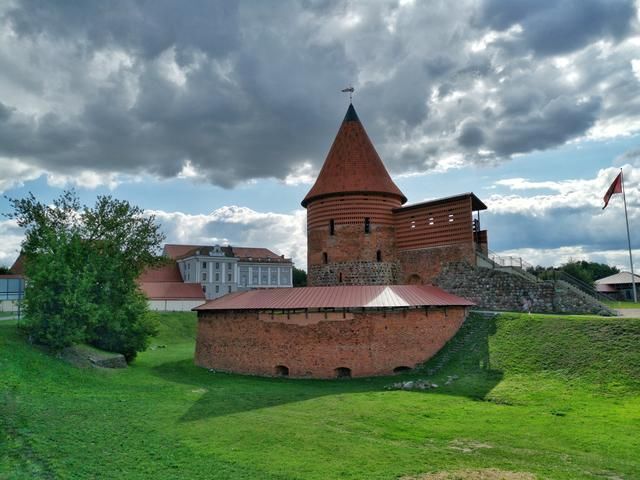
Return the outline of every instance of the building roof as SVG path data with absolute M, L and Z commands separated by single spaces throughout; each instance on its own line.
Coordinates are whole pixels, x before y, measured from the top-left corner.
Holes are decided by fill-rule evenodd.
M 181 282 L 142 282 L 139 287 L 150 300 L 205 300 L 205 296 L 201 286 L 197 283 L 185 283 Z
M 214 249 L 218 248 L 223 255 L 211 255 L 213 257 L 217 256 L 234 257 L 233 252 L 231 246 L 223 246 L 218 245 L 214 246 L 196 246 L 192 248 L 185 253 L 176 257 L 177 260 L 194 256 L 210 256 L 210 254 Z
M 163 254 L 168 257 L 174 259 L 178 258 L 183 256 L 191 250 L 195 249 L 199 247 L 204 248 L 205 246 L 194 245 L 182 244 L 165 244 L 163 250 Z
M 376 193 L 398 197 L 403 204 L 408 200 L 391 178 L 358 117 L 354 107 L 350 104 L 344 119 L 336 136 L 315 183 L 302 202 L 302 206 L 306 207 L 310 201 L 332 195 L 346 193 Z
M 596 285 L 609 284 L 607 285 L 626 284 L 632 284 L 632 277 L 630 272 L 620 272 L 618 273 L 595 281 Z M 640 275 L 634 274 L 636 284 L 640 286 Z
M 401 307 L 443 306 L 470 306 L 475 304 L 467 300 L 448 293 L 437 287 L 421 285 L 391 285 L 389 286 L 341 286 L 289 288 L 262 290 L 254 290 L 226 295 L 195 308 L 194 310 L 259 310 L 302 309 L 386 308 Z
M 146 269 L 138 278 L 139 282 L 183 282 L 177 263 L 172 260 L 170 264 L 155 268 Z
M 475 211 L 487 210 L 488 207 L 472 192 L 470 192 L 452 196 L 440 198 L 423 202 L 407 205 L 394 209 L 395 212 L 437 205 L 470 197 L 472 204 L 472 210 Z
M 21 252 L 13 264 L 10 268 L 10 271 L 14 274 L 20 275 L 24 275 L 24 254 Z
M 17 274 L 0 274 L 0 279 L 23 279 L 23 275 Z
M 291 263 L 291 259 L 285 258 L 284 255 L 279 255 L 266 248 L 235 247 L 231 247 L 234 255 L 240 259 L 245 261 L 252 260 L 262 260 Z

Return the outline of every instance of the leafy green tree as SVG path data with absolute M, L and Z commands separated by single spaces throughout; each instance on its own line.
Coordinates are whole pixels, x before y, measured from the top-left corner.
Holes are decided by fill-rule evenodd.
M 11 215 L 25 230 L 25 239 L 22 246 L 25 259 L 25 274 L 28 279 L 24 302 L 26 318 L 25 328 L 33 340 L 58 350 L 74 343 L 85 342 L 102 349 L 123 353 L 129 362 L 147 346 L 149 337 L 155 333 L 155 328 L 148 318 L 146 299 L 137 286 L 136 279 L 146 267 L 160 265 L 164 260 L 157 255 L 164 237 L 153 216 L 146 216 L 141 208 L 108 196 L 99 196 L 93 208 L 81 207 L 76 192 L 66 191 L 50 205 L 39 202 L 32 194 L 23 199 L 9 199 L 15 212 Z
M 12 274 L 10 273 L 12 273 L 9 267 L 4 266 L 0 266 L 0 275 Z
M 299 269 L 294 266 L 293 268 L 293 272 L 292 279 L 294 288 L 295 287 L 302 287 L 307 286 L 307 274 L 304 270 L 300 269 Z

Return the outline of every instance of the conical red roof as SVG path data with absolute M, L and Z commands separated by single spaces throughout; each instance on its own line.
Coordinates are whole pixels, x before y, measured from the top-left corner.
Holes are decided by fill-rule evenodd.
M 341 126 L 315 183 L 302 202 L 302 206 L 306 207 L 308 203 L 321 197 L 344 193 L 378 193 L 396 196 L 404 203 L 407 199 L 391 178 L 368 136 L 355 111 L 354 107 L 350 104 Z

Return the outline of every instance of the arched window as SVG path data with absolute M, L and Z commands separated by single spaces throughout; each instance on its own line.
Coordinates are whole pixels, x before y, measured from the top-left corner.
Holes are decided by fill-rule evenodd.
M 370 233 L 370 219 L 369 217 L 365 217 L 364 222 L 364 233 L 366 234 Z
M 381 250 L 377 250 L 376 254 L 376 258 L 377 262 L 381 262 L 382 260 L 382 255 Z
M 412 370 L 410 367 L 406 366 L 398 366 L 393 369 L 393 373 L 397 374 L 401 373 L 405 373 L 410 371 Z
M 277 365 L 275 368 L 275 374 L 278 376 L 289 376 L 289 369 L 287 366 L 281 365 Z
M 323 252 L 323 263 L 326 264 L 328 263 L 328 254 L 325 252 Z

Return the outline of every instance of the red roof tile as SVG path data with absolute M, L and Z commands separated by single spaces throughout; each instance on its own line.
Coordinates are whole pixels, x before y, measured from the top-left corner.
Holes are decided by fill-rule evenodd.
M 390 195 L 400 198 L 403 204 L 408 200 L 392 180 L 351 104 L 315 183 L 302 202 L 302 206 L 306 207 L 309 202 L 315 199 L 335 194 L 346 193 L 378 193 Z
M 20 253 L 18 257 L 10 268 L 11 272 L 14 274 L 20 275 L 24 275 L 24 257 L 23 253 Z
M 145 282 L 140 284 L 141 289 L 149 299 L 154 300 L 204 300 L 205 296 L 200 285 L 196 283 L 168 282 Z
M 290 261 L 290 259 L 285 259 L 281 256 L 273 252 L 266 248 L 233 247 L 232 246 L 232 250 L 235 256 L 236 256 L 243 260 L 250 259 L 264 259 L 283 260 Z
M 156 268 L 147 269 L 142 273 L 138 279 L 139 282 L 182 282 L 183 280 L 176 262 L 172 261 L 170 264 Z
M 183 256 L 192 250 L 201 247 L 205 246 L 193 245 L 167 244 L 165 244 L 163 253 L 170 258 L 175 259 L 179 257 Z
M 230 294 L 208 302 L 194 310 L 250 310 L 328 308 L 368 308 L 391 307 L 446 306 L 470 306 L 474 304 L 466 299 L 452 295 L 437 287 L 421 285 L 392 285 L 390 286 L 344 286 L 288 288 L 261 290 L 255 290 Z

